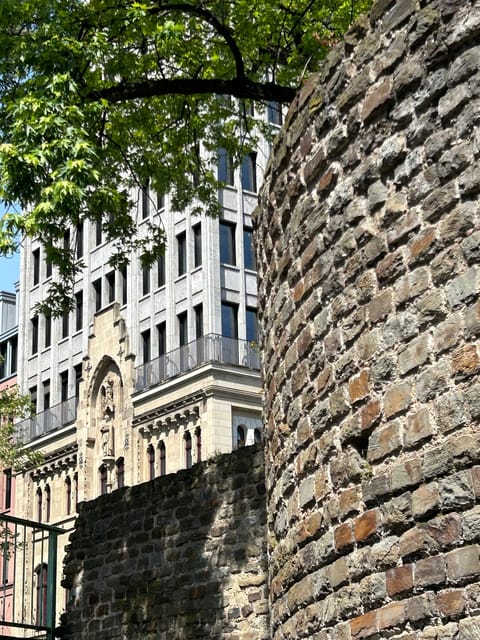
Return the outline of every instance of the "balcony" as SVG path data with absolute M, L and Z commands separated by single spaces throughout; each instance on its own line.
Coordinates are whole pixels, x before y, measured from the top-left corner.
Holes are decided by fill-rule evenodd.
M 215 334 L 208 334 L 183 346 L 140 366 L 135 369 L 135 385 L 136 391 L 145 390 L 209 362 L 234 365 L 255 370 L 260 370 L 260 362 L 258 348 L 253 344 L 247 341 L 230 338 Z
M 70 424 L 74 422 L 76 418 L 77 408 L 77 397 L 72 397 L 63 402 L 53 406 L 46 410 L 16 424 L 15 427 L 18 438 L 25 444 L 33 440 Z

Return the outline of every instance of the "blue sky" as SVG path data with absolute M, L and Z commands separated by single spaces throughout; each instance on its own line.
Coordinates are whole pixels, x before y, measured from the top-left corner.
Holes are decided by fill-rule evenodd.
M 15 292 L 14 284 L 19 280 L 19 255 L 17 254 L 8 258 L 0 257 L 0 290 Z

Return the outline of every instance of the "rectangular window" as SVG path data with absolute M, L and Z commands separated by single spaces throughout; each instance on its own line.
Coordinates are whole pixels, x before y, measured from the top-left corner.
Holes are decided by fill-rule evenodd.
M 32 355 L 38 353 L 38 328 L 39 324 L 38 320 L 38 316 L 31 319 L 31 351 Z
M 149 186 L 148 182 L 141 188 L 141 218 L 146 219 L 150 214 L 150 193 Z
M 203 304 L 199 304 L 194 307 L 195 319 L 195 335 L 196 339 L 202 338 L 203 334 Z
M 281 103 L 274 101 L 269 101 L 267 105 L 267 118 L 269 123 L 281 126 L 283 118 L 282 115 L 282 110 Z
M 163 322 L 158 325 L 157 324 L 158 346 L 158 357 L 165 355 L 166 351 L 166 322 Z
M 15 337 L 11 339 L 10 368 L 10 373 L 12 374 L 16 373 L 17 369 L 18 346 L 18 342 L 16 337 Z
M 234 186 L 234 171 L 232 158 L 224 148 L 220 148 L 218 151 L 218 178 L 219 182 L 223 183 L 228 186 Z
M 50 347 L 51 343 L 51 317 L 50 315 L 46 315 L 44 317 L 44 321 L 45 333 L 44 335 L 45 339 L 44 344 L 45 348 Z
M 92 283 L 94 296 L 94 301 L 95 311 L 97 312 L 101 309 L 102 305 L 102 286 L 101 279 L 98 279 Z
M 32 405 L 32 409 L 33 413 L 37 413 L 37 386 L 35 385 L 29 389 L 30 400 Z
M 256 153 L 251 153 L 243 157 L 241 168 L 241 178 L 242 188 L 249 191 L 256 192 L 257 190 L 256 175 Z
M 166 282 L 165 263 L 165 256 L 164 254 L 160 256 L 159 257 L 157 261 L 157 281 L 158 287 L 164 286 Z
M 234 338 L 238 338 L 238 306 L 230 303 L 222 302 L 221 306 L 222 318 L 222 335 L 225 337 Z
M 46 268 L 46 278 L 50 278 L 52 275 L 52 264 L 47 258 L 45 262 Z
M 71 231 L 67 230 L 64 232 L 63 239 L 63 246 L 65 253 L 69 254 L 70 252 L 70 232 Z
M 178 315 L 179 339 L 179 346 L 185 346 L 188 341 L 188 321 L 187 310 Z
M 222 221 L 220 223 L 220 263 L 236 266 L 236 248 L 235 239 L 236 225 L 233 223 Z
M 202 243 L 201 226 L 200 222 L 193 227 L 194 251 L 194 268 L 198 267 L 202 265 Z
M 46 380 L 43 384 L 43 410 L 46 410 L 50 408 L 50 380 Z
M 254 249 L 253 244 L 253 232 L 251 228 L 244 228 L 243 236 L 244 246 L 244 268 L 252 270 L 256 270 L 256 266 Z
M 76 227 L 76 258 L 80 260 L 83 256 L 84 248 L 84 233 L 83 222 L 80 222 Z
M 83 291 L 80 291 L 75 294 L 75 321 L 76 331 L 82 330 L 83 322 Z
M 8 344 L 9 343 L 5 342 L 0 345 L 0 379 L 1 379 L 5 378 L 8 374 L 7 373 L 7 352 Z
M 69 332 L 69 315 L 70 315 L 68 311 L 66 311 L 62 316 L 62 338 L 66 338 L 68 336 Z
M 186 234 L 187 233 L 183 232 L 177 235 L 177 246 L 178 268 L 178 276 L 185 274 L 187 270 L 187 264 L 186 241 Z
M 39 283 L 40 277 L 40 249 L 38 248 L 32 252 L 33 260 L 33 285 L 37 285 Z
M 68 380 L 69 376 L 68 374 L 68 370 L 67 370 L 60 373 L 60 384 L 61 398 L 61 402 L 65 402 L 68 398 Z
M 141 333 L 142 349 L 143 359 L 143 363 L 148 363 L 151 359 L 151 341 L 150 330 L 147 330 Z
M 113 272 L 113 271 L 106 275 L 107 289 L 108 302 L 109 304 L 115 301 L 115 272 Z
M 146 266 L 142 266 L 142 295 L 146 295 L 151 292 L 150 291 L 150 267 Z
M 95 242 L 96 246 L 99 246 L 102 242 L 102 224 L 99 220 L 95 224 Z
M 247 341 L 258 343 L 258 325 L 257 310 L 254 308 L 246 308 L 246 329 Z
M 78 405 L 79 398 L 79 394 L 80 386 L 82 379 L 82 365 L 81 363 L 74 366 L 75 382 L 75 397 Z
M 121 297 L 122 305 L 126 305 L 127 303 L 127 268 L 128 267 L 124 266 L 120 269 L 121 285 Z
M 165 208 L 165 198 L 164 194 L 161 194 L 157 193 L 157 210 L 161 210 Z

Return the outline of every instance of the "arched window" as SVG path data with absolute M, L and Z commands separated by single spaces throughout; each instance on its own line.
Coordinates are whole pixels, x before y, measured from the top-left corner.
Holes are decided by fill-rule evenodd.
M 102 465 L 99 469 L 100 491 L 101 495 L 102 495 L 106 494 L 108 489 L 107 484 L 107 469 L 106 465 Z
M 262 435 L 260 429 L 256 428 L 254 431 L 254 442 L 257 444 L 262 442 Z
M 42 522 L 43 502 L 43 498 L 42 491 L 39 487 L 36 492 L 37 502 L 37 521 L 41 523 Z
M 72 501 L 72 483 L 70 477 L 67 477 L 65 481 L 65 489 L 66 511 L 66 515 L 70 515 L 71 511 Z
M 196 433 L 196 462 L 201 462 L 202 458 L 202 445 L 201 432 L 201 428 L 197 428 Z
M 51 491 L 49 486 L 47 485 L 45 488 L 45 492 L 46 512 L 46 522 L 49 522 L 51 518 Z
M 160 440 L 159 445 L 159 452 L 160 470 L 160 474 L 161 476 L 166 475 L 166 447 L 164 442 Z
M 46 624 L 47 614 L 47 592 L 48 570 L 47 564 L 43 563 L 35 569 L 36 579 L 36 624 L 41 626 Z
M 246 432 L 247 430 L 245 425 L 239 425 L 237 428 L 237 448 L 240 448 L 245 446 L 246 442 Z
M 124 487 L 125 473 L 124 457 L 120 457 L 116 462 L 116 472 L 117 488 L 121 488 Z
M 147 449 L 147 454 L 148 470 L 149 480 L 153 480 L 155 477 L 155 451 L 153 445 L 150 444 Z
M 185 444 L 185 467 L 188 469 L 192 467 L 192 439 L 190 433 L 187 431 L 184 436 Z

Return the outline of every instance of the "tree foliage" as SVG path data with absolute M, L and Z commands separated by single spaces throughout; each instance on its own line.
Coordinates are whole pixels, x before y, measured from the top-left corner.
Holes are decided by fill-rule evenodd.
M 30 396 L 20 394 L 16 386 L 0 390 L 0 468 L 6 469 L 7 468 L 19 469 L 26 466 L 34 466 L 40 463 L 42 459 L 42 455 L 38 452 L 30 450 L 24 447 L 22 442 L 17 436 L 14 422 L 15 418 L 24 418 L 31 414 L 31 401 Z
M 321 58 L 341 36 L 358 13 L 368 10 L 370 0 L 38 0 L 1 0 L 0 9 L 0 198 L 12 206 L 0 229 L 0 252 L 11 253 L 25 234 L 42 240 L 49 260 L 56 266 L 60 285 L 51 289 L 49 302 L 59 308 L 78 268 L 71 248 L 66 252 L 61 241 L 65 229 L 87 218 L 99 222 L 123 256 L 134 248 L 144 253 L 146 262 L 153 260 L 164 245 L 162 225 L 153 223 L 147 237 L 139 238 L 131 202 L 132 190 L 148 183 L 159 193 L 170 193 L 173 207 L 179 210 L 187 206 L 200 207 L 214 213 L 218 207 L 215 156 L 218 148 L 225 148 L 238 162 L 243 154 L 255 145 L 257 133 L 266 133 L 250 114 L 249 103 L 254 100 L 259 110 L 268 100 L 288 104 L 306 73 L 317 69 Z

